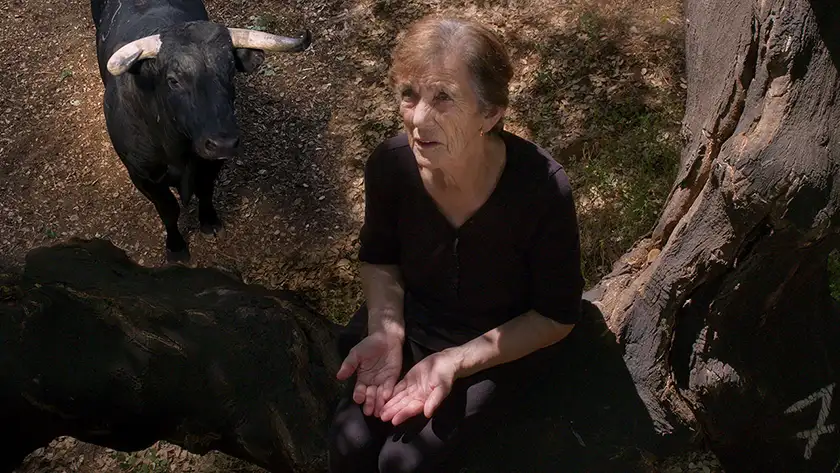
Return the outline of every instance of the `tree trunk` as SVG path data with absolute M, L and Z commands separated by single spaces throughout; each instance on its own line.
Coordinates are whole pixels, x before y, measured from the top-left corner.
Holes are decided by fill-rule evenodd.
M 335 327 L 305 309 L 291 294 L 247 285 L 217 270 L 176 267 L 149 269 L 138 266 L 108 242 L 90 241 L 34 250 L 28 256 L 23 275 L 0 277 L 0 425 L 11 433 L 0 452 L 0 471 L 10 471 L 29 453 L 62 435 L 128 452 L 147 448 L 158 440 L 166 440 L 199 454 L 215 449 L 280 473 L 324 471 L 326 448 L 325 433 L 340 388 L 334 377 L 340 363 L 335 348 Z
M 832 0 L 686 0 L 688 96 L 683 130 L 686 143 L 677 180 L 652 236 L 636 244 L 586 297 L 594 301 L 624 350 L 624 359 L 658 432 L 675 433 L 687 428 L 702 432 L 729 471 L 840 471 L 840 403 L 832 402 L 840 366 L 840 313 L 828 290 L 827 258 L 838 245 L 838 167 L 840 156 L 840 80 L 840 11 Z

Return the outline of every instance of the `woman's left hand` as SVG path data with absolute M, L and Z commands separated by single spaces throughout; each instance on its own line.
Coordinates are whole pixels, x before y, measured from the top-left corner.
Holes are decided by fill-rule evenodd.
M 391 421 L 393 425 L 398 425 L 407 419 L 422 413 L 429 418 L 451 391 L 458 369 L 457 359 L 446 351 L 442 351 L 428 356 L 412 367 L 395 387 L 391 399 L 384 405 L 380 418 L 386 422 Z

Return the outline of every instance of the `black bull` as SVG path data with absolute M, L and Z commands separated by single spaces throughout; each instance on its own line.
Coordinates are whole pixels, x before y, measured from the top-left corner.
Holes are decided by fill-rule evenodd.
M 169 187 L 176 187 L 183 204 L 188 205 L 194 193 L 198 200 L 201 233 L 215 235 L 223 228 L 213 203 L 214 185 L 225 159 L 237 155 L 240 149 L 240 135 L 234 111 L 234 76 L 236 72 L 252 72 L 262 64 L 265 51 L 289 52 L 306 50 L 312 39 L 308 30 L 298 39 L 227 27 L 210 22 L 203 2 L 199 0 L 92 0 L 91 8 L 96 30 L 97 57 L 104 88 L 104 113 L 108 132 L 114 148 L 135 186 L 153 203 L 166 230 L 165 248 L 167 261 L 187 261 L 190 257 L 188 245 L 178 228 L 180 208 Z

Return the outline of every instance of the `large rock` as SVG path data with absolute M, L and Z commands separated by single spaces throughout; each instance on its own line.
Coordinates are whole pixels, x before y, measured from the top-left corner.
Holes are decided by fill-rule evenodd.
M 31 451 L 64 434 L 122 451 L 144 449 L 158 440 L 167 440 L 199 454 L 215 449 L 278 472 L 324 471 L 326 450 L 326 427 L 340 387 L 333 376 L 340 364 L 335 347 L 335 327 L 310 311 L 290 293 L 248 285 L 220 271 L 174 266 L 156 270 L 135 265 L 123 252 L 105 241 L 78 241 L 30 252 L 23 275 L 4 276 L 0 291 L 0 422 L 10 438 L 0 453 L 0 467 L 13 468 Z

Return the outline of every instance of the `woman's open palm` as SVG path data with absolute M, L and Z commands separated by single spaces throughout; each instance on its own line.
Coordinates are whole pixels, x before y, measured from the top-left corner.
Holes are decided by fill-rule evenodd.
M 441 353 L 435 353 L 423 359 L 408 371 L 405 376 L 395 387 L 393 396 L 385 405 L 380 416 L 383 421 L 391 421 L 393 425 L 398 425 L 407 419 L 422 413 L 429 418 L 449 394 L 455 379 L 456 365 L 450 358 Z
M 348 378 L 355 372 L 357 376 L 352 399 L 358 404 L 363 404 L 363 411 L 365 415 L 379 415 L 384 405 L 391 397 L 401 371 L 402 361 L 402 339 L 381 333 L 375 333 L 366 337 L 353 347 L 343 362 L 336 376 L 340 381 Z

